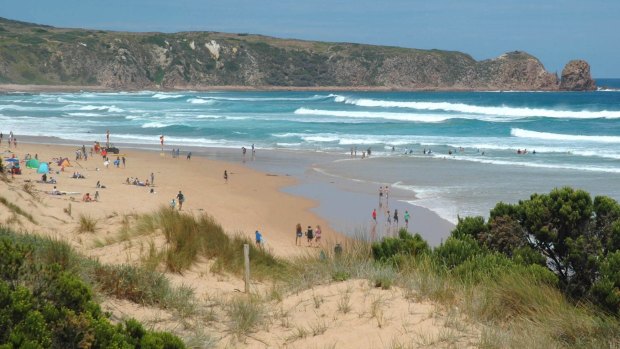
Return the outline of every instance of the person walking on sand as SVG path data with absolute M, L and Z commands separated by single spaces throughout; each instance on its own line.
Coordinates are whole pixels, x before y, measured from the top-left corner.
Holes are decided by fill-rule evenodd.
M 164 143 L 164 137 L 163 133 L 160 137 L 161 150 L 163 153 Z
M 321 246 L 320 245 L 320 242 L 322 233 L 320 225 L 318 225 L 316 226 L 315 235 L 315 242 L 317 247 Z
M 309 246 L 311 246 L 314 238 L 314 233 L 311 226 L 308 226 L 308 228 L 306 234 L 308 245 Z
M 170 201 L 170 208 L 174 210 L 176 206 L 176 202 L 174 198 Z
M 393 215 L 394 222 L 396 225 L 397 230 L 398 228 L 399 222 L 398 211 L 396 208 L 394 211 L 394 217 Z
M 151 181 L 151 186 L 154 186 L 154 174 L 152 171 L 150 175 Z
M 404 216 L 405 224 L 405 228 L 407 228 L 408 230 L 408 225 L 410 217 L 410 215 L 408 211 L 409 210 L 406 210 Z
M 295 244 L 297 245 L 301 245 L 301 240 L 303 236 L 302 226 L 299 222 L 296 226 L 296 237 Z
M 179 206 L 179 210 L 182 210 L 182 207 L 185 200 L 183 193 L 180 190 L 176 197 L 178 201 Z
M 377 221 L 377 214 L 376 209 L 373 209 L 372 216 L 372 218 L 376 224 Z
M 226 171 L 225 169 L 224 174 L 223 176 L 226 184 L 228 181 L 228 177 L 227 170 Z
M 258 247 L 260 248 L 261 247 L 262 239 L 263 241 L 261 233 L 257 230 L 255 232 L 255 242 L 257 246 Z

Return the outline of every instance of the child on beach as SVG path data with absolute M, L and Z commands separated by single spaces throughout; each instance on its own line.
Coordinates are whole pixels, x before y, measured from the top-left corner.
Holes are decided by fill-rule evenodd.
M 257 247 L 261 247 L 262 237 L 261 233 L 257 230 L 255 232 L 255 240 Z
M 406 210 L 404 216 L 405 223 L 405 227 L 408 228 L 408 226 L 410 215 L 408 211 L 409 210 Z
M 176 205 L 176 202 L 174 198 L 170 201 L 170 207 L 171 209 L 175 209 Z
M 319 247 L 322 233 L 320 225 L 318 225 L 316 226 L 315 235 L 315 240 L 317 247 Z
M 301 239 L 303 235 L 303 233 L 302 228 L 300 223 L 299 222 L 296 226 L 296 240 L 295 244 L 297 245 L 301 245 Z

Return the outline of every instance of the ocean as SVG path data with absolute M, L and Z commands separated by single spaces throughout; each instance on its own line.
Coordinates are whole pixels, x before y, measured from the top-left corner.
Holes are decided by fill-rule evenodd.
M 274 91 L 270 92 L 158 92 L 154 91 L 103 93 L 9 93 L 0 95 L 0 132 L 19 135 L 57 137 L 70 143 L 91 145 L 94 139 L 104 143 L 106 130 L 110 131 L 112 144 L 158 149 L 160 135 L 165 135 L 166 147 L 210 147 L 238 149 L 254 145 L 259 153 L 264 150 L 284 150 L 292 154 L 326 154 L 327 161 L 309 162 L 310 170 L 321 176 L 346 179 L 366 184 L 373 193 L 380 184 L 388 184 L 401 193 L 399 200 L 431 209 L 451 222 L 464 215 L 486 215 L 497 201 L 513 202 L 528 198 L 532 192 L 547 192 L 555 187 L 568 185 L 620 199 L 620 80 L 599 80 L 598 84 L 605 87 L 593 92 L 519 92 L 505 91 L 483 92 L 309 92 Z M 362 152 L 369 150 L 371 157 L 361 160 Z M 351 158 L 351 149 L 357 152 L 357 157 Z

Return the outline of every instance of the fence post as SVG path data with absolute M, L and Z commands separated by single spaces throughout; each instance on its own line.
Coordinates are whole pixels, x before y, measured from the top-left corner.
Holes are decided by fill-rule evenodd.
M 245 293 L 249 295 L 250 289 L 250 263 L 249 256 L 249 244 L 244 244 L 244 250 L 245 270 Z

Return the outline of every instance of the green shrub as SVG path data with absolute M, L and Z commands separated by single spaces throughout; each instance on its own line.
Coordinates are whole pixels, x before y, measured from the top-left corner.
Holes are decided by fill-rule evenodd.
M 458 238 L 452 236 L 439 246 L 434 249 L 433 254 L 434 257 L 439 264 L 449 268 L 453 268 L 478 255 L 485 253 L 484 249 L 480 246 L 474 238 L 468 235 L 463 235 L 462 237 Z
M 399 231 L 398 237 L 388 237 L 384 238 L 379 242 L 372 243 L 372 255 L 375 260 L 385 262 L 398 260 L 393 258 L 398 255 L 415 256 L 429 251 L 428 243 L 418 234 L 412 235 L 404 228 Z
M 70 348 L 85 347 L 106 348 L 110 347 L 121 348 L 131 347 L 152 348 L 184 348 L 183 343 L 177 338 L 167 333 L 145 331 L 133 320 L 124 327 L 120 325 L 112 325 L 93 299 L 91 288 L 75 275 L 63 270 L 58 264 L 40 264 L 32 257 L 35 246 L 9 240 L 8 236 L 2 236 L 0 242 L 0 347 L 41 348 Z

